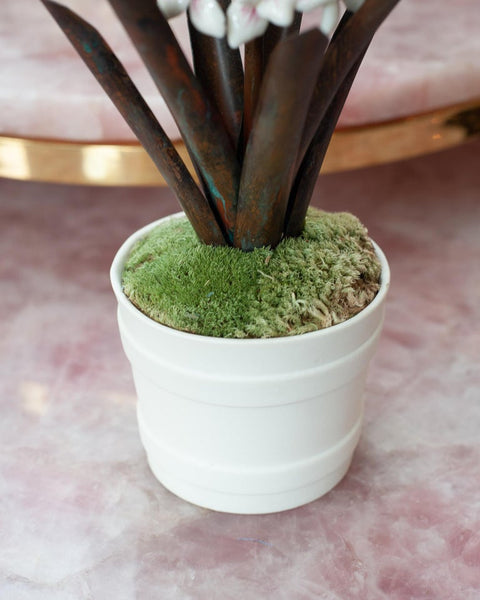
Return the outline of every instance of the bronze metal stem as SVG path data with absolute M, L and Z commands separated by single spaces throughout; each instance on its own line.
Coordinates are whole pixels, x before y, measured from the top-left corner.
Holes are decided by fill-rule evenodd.
M 158 8 L 155 0 L 108 0 L 113 8 L 136 47 L 176 121 L 193 162 L 206 189 L 208 197 L 229 240 L 233 239 L 240 170 L 234 149 L 217 110 L 209 101 L 200 83 L 193 73 L 167 21 Z
M 199 32 L 192 24 L 188 17 L 189 30 L 195 74 L 200 81 L 204 90 L 208 93 L 211 103 L 216 106 L 222 118 L 223 124 L 234 148 L 238 148 L 243 116 L 243 92 L 244 78 L 242 62 L 239 50 L 230 48 L 225 38 L 215 38 Z M 228 1 L 221 0 L 220 4 L 225 11 L 228 5 Z
M 356 13 L 349 14 L 341 22 L 327 50 L 323 64 L 318 75 L 317 82 L 308 114 L 298 159 L 298 166 L 301 163 L 324 117 L 327 110 L 343 81 L 348 75 L 360 56 L 365 52 L 377 29 L 395 6 L 400 0 L 366 0 Z
M 243 137 L 244 149 L 247 146 L 253 124 L 255 112 L 257 106 L 263 75 L 263 37 L 260 36 L 245 44 L 244 53 L 245 74 L 244 93 L 244 108 L 243 131 Z
M 341 85 L 330 105 L 308 149 L 297 173 L 290 197 L 285 226 L 285 236 L 299 236 L 303 230 L 305 219 L 319 172 L 327 151 L 338 120 L 365 53 L 362 53 Z
M 163 130 L 119 61 L 100 34 L 89 24 L 67 8 L 49 0 L 41 0 L 65 34 L 138 138 L 175 194 L 200 239 L 209 244 L 224 245 L 225 240 L 208 203 L 191 176 L 170 140 Z
M 245 154 L 240 188 L 234 244 L 244 250 L 267 245 L 274 246 L 282 239 L 285 216 L 304 124 L 327 39 L 319 30 L 314 29 L 299 36 L 288 37 L 277 45 L 272 54 L 265 73 L 254 123 Z
M 298 34 L 301 24 L 303 14 L 300 12 L 296 12 L 292 24 L 287 27 L 279 27 L 273 24 L 269 25 L 263 37 L 263 70 L 266 69 L 270 56 L 277 44 L 288 36 L 294 34 Z

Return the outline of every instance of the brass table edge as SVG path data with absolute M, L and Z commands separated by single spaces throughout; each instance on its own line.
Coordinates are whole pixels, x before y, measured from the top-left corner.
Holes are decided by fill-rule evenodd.
M 41 139 L 2 135 L 0 139 L 0 177 L 19 180 L 73 184 L 113 186 L 164 186 L 165 182 L 140 144 L 133 142 L 92 143 L 49 139 Z M 382 164 L 423 155 L 450 148 L 480 136 L 480 98 L 467 102 L 400 119 L 362 126 L 337 129 L 333 137 L 321 173 L 330 173 Z M 192 166 L 183 143 L 179 141 L 175 146 L 193 173 Z

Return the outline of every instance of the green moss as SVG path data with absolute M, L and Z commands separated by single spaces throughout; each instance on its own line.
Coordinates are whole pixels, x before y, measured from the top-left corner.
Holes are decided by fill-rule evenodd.
M 236 338 L 259 338 L 285 336 L 316 330 L 344 321 L 360 311 L 373 299 L 379 287 L 380 267 L 366 230 L 357 218 L 347 213 L 326 213 L 310 209 L 302 237 L 285 239 L 275 249 L 261 248 L 248 253 L 229 247 L 210 247 L 199 242 L 187 219 L 175 219 L 162 224 L 135 246 L 124 269 L 123 282 L 125 294 L 139 309 L 153 319 L 173 328 L 208 336 Z

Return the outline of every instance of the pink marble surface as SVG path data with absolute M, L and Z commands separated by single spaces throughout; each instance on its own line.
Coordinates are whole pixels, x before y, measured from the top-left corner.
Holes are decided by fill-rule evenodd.
M 480 97 L 480 13 L 477 0 L 421 0 L 401 0 L 372 43 L 339 123 L 344 126 L 365 124 L 404 116 Z M 17 0 L 0 3 L 0 134 L 93 141 L 106 140 L 133 140 L 133 135 L 75 53 L 39 0 Z M 178 137 L 176 126 L 105 0 L 63 0 L 68 5 L 99 28 L 124 63 L 166 130 L 173 137 Z M 175 21 L 175 27 L 188 48 L 182 19 Z
M 189 505 L 170 494 L 150 474 L 139 439 L 135 419 L 135 398 L 129 368 L 120 345 L 107 269 L 117 247 L 132 230 L 178 208 L 168 189 L 101 189 L 0 181 L 0 445 L 0 597 L 10 600 L 136 598 L 251 600 L 270 598 L 282 600 L 478 600 L 480 596 L 480 302 L 480 173 L 478 167 L 479 141 L 448 152 L 408 162 L 320 178 L 314 204 L 330 209 L 351 209 L 364 221 L 389 258 L 393 278 L 383 337 L 368 380 L 365 425 L 353 466 L 341 484 L 324 498 L 296 510 L 267 516 L 239 516 L 215 513 Z

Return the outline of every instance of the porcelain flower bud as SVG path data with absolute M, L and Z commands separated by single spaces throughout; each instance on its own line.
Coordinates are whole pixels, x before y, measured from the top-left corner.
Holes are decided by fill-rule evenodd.
M 339 7 L 337 2 L 330 2 L 325 5 L 323 10 L 320 25 L 320 29 L 324 34 L 328 36 L 332 31 L 335 27 L 338 21 L 340 12 Z
M 268 21 L 257 13 L 257 6 L 258 0 L 232 0 L 227 10 L 228 27 L 227 32 L 227 40 L 230 47 L 235 48 L 259 36 L 263 35 L 268 25 Z
M 333 31 L 340 17 L 340 0 L 232 0 L 227 10 L 228 25 L 227 29 L 228 43 L 233 48 L 249 41 L 263 34 L 269 23 L 282 27 L 287 27 L 292 24 L 296 12 L 307 12 L 319 7 L 323 8 L 319 25 L 322 32 L 328 36 Z M 344 4 L 350 11 L 355 12 L 363 4 L 364 0 L 344 0 Z
M 340 12 L 338 0 L 297 0 L 296 6 L 296 10 L 300 12 L 308 12 L 319 7 L 323 7 L 320 24 L 320 30 L 327 36 L 331 33 L 338 21 Z
M 292 23 L 294 16 L 296 4 L 295 0 L 261 0 L 256 7 L 258 15 L 271 23 L 280 27 L 287 27 Z
M 226 30 L 226 17 L 224 12 L 216 0 L 191 0 L 189 11 L 191 20 L 196 29 L 205 34 L 213 37 L 220 38 L 224 37 Z
M 216 0 L 157 0 L 157 4 L 161 11 L 167 19 L 177 16 L 183 12 L 188 8 L 191 20 L 196 29 L 204 34 L 219 38 L 223 37 L 226 32 L 226 17 L 222 9 Z
M 165 17 L 169 19 L 179 15 L 185 11 L 188 7 L 190 0 L 157 0 L 157 5 Z
M 287 27 L 293 23 L 295 12 L 307 12 L 319 7 L 323 8 L 319 26 L 322 32 L 328 36 L 336 26 L 340 15 L 340 0 L 232 0 L 225 14 L 217 0 L 157 0 L 157 4 L 167 19 L 174 17 L 188 9 L 191 20 L 196 29 L 207 35 L 220 38 L 227 34 L 228 46 L 235 48 L 260 36 L 266 31 L 269 23 L 282 27 Z M 364 0 L 343 0 L 344 5 L 354 13 L 363 4 Z
M 339 0 L 297 0 L 296 5 L 296 10 L 300 12 L 308 12 L 319 7 L 323 7 L 321 18 L 319 25 L 321 31 L 327 36 L 332 33 L 340 17 L 340 4 Z M 343 0 L 343 3 L 350 11 L 355 12 L 361 7 L 365 0 Z

